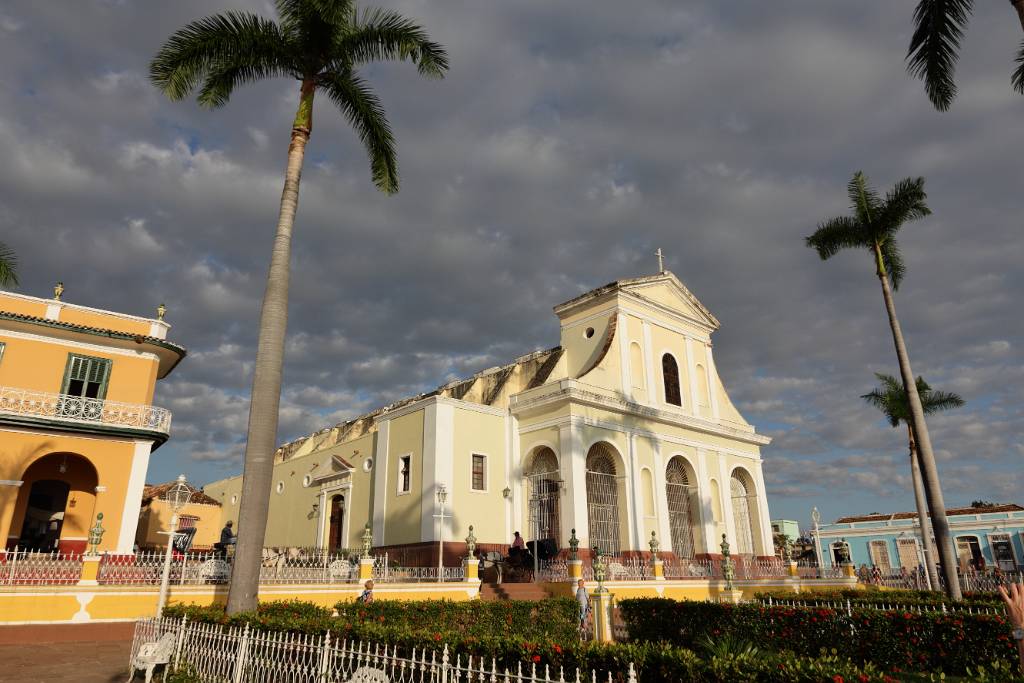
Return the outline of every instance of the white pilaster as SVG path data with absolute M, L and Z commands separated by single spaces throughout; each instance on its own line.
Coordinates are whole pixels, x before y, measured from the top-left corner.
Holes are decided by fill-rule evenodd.
M 711 496 L 710 478 L 708 473 L 707 454 L 704 449 L 697 449 L 696 463 L 697 467 L 698 489 L 700 505 L 702 534 L 704 541 L 704 552 L 710 553 L 717 552 L 714 548 L 716 534 L 713 510 L 713 503 Z
M 125 496 L 123 504 L 121 521 L 115 553 L 120 554 L 131 554 L 133 550 L 141 506 L 144 487 L 153 441 L 135 441 L 134 449 Z
M 671 550 L 670 524 L 667 500 L 667 494 L 665 464 L 661 451 L 661 442 L 654 440 L 652 444 L 653 448 L 655 499 L 656 511 L 658 522 L 658 536 L 662 549 Z
M 647 403 L 650 405 L 659 405 L 661 402 L 660 398 L 663 387 L 656 387 L 655 380 L 656 373 L 655 368 L 656 362 L 660 365 L 660 360 L 656 361 L 653 355 L 651 328 L 649 322 L 645 320 L 642 323 L 642 329 L 643 347 L 645 359 L 647 394 Z
M 754 469 L 755 485 L 757 489 L 757 500 L 760 522 L 760 534 L 762 541 L 762 555 L 771 555 L 774 551 L 774 544 L 771 529 L 770 519 L 766 493 L 761 463 L 759 461 Z
M 506 531 L 506 538 L 511 539 L 515 530 L 513 526 L 522 518 L 522 500 L 519 490 L 522 478 L 514 474 L 522 468 L 522 457 L 520 453 L 520 440 L 518 428 L 518 419 L 510 414 L 505 417 L 506 434 L 505 475 L 505 481 L 501 484 L 502 488 L 508 487 L 511 493 L 508 499 L 503 500 Z M 520 483 L 516 486 L 511 485 L 515 481 Z
M 620 312 L 617 315 L 617 330 L 616 335 L 620 353 L 620 362 L 622 378 L 622 394 L 627 397 L 634 398 L 630 364 L 629 343 L 626 314 Z
M 560 545 L 565 546 L 571 533 L 571 528 L 575 528 L 581 547 L 589 548 L 589 525 L 587 511 L 585 462 L 585 455 L 582 451 L 582 441 L 578 425 L 571 421 L 570 423 L 559 427 L 560 473 L 565 484 L 565 494 L 562 498 L 560 508 L 562 512 L 561 531 L 563 537 L 560 541 Z
M 378 423 L 373 473 L 374 473 L 373 526 L 373 542 L 375 546 L 385 546 L 386 514 L 388 488 L 387 483 L 389 465 L 388 461 L 390 420 L 383 420 Z
M 444 525 L 444 538 L 450 541 L 454 539 L 455 517 L 454 513 L 457 508 L 458 501 L 456 497 L 454 439 L 454 405 L 438 402 L 437 407 L 437 418 L 435 464 L 435 480 L 446 485 L 448 493 L 446 505 L 446 512 L 449 516 L 439 522 Z M 431 495 L 436 505 L 436 486 Z M 466 526 L 472 522 L 466 520 Z
M 692 348 L 693 341 L 690 336 L 686 336 L 684 345 L 685 359 L 687 370 L 686 374 L 690 391 L 690 412 L 695 416 L 699 416 L 698 394 L 696 373 Z
M 636 443 L 637 437 L 634 433 L 628 433 L 628 482 L 627 491 L 631 493 L 632 502 L 627 499 L 627 513 L 629 517 L 629 526 L 632 538 L 630 544 L 630 550 L 642 550 L 644 546 L 643 509 L 643 498 L 640 489 L 640 475 Z
M 712 416 L 715 420 L 719 420 L 719 408 L 717 387 L 718 385 L 718 377 L 712 354 L 712 346 L 709 342 L 705 348 L 707 366 L 709 399 Z
M 420 498 L 420 509 L 421 525 L 420 540 L 424 542 L 437 540 L 438 521 L 434 516 L 436 512 L 436 492 L 439 481 L 438 474 L 438 413 L 439 405 L 436 401 L 425 405 L 423 412 L 422 478 L 422 494 Z M 446 482 L 450 494 L 452 483 Z
M 326 521 L 326 491 L 321 491 L 318 496 L 318 524 L 316 532 L 316 544 L 318 548 L 323 549 L 326 547 L 325 529 Z
M 719 473 L 719 485 L 725 529 L 717 531 L 715 541 L 712 545 L 717 546 L 720 542 L 720 533 L 726 533 L 728 541 L 733 551 L 737 550 L 733 510 L 730 478 L 726 459 L 723 454 L 718 453 Z M 712 552 L 720 552 L 720 547 Z

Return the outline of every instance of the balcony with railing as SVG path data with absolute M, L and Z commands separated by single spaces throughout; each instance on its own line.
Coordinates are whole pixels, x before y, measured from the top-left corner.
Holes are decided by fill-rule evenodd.
M 78 425 L 133 429 L 169 434 L 172 413 L 166 409 L 144 404 L 134 404 L 18 388 L 0 387 L 0 419 L 11 417 L 60 422 Z

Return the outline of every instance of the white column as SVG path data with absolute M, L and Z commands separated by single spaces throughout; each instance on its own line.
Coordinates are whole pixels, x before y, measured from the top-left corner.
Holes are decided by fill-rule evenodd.
M 437 417 L 435 471 L 435 480 L 446 485 L 448 493 L 445 505 L 449 516 L 439 521 L 444 527 L 443 538 L 449 541 L 455 540 L 454 528 L 456 507 L 458 502 L 456 495 L 457 489 L 455 482 L 456 476 L 465 476 L 468 481 L 469 473 L 461 472 L 456 475 L 455 466 L 454 439 L 454 406 L 440 401 L 437 406 Z M 432 498 L 436 501 L 436 491 L 431 493 Z M 473 521 L 466 520 L 465 527 Z M 465 514 L 473 514 L 468 509 Z
M 629 519 L 628 527 L 631 533 L 630 550 L 640 550 L 644 549 L 643 506 L 643 499 L 640 489 L 640 482 L 638 458 L 636 444 L 637 436 L 630 431 L 627 435 L 628 451 L 628 479 L 626 508 Z
M 771 529 L 769 512 L 761 462 L 757 461 L 754 469 L 755 485 L 757 489 L 757 500 L 760 522 L 760 533 L 762 541 L 762 555 L 770 555 L 774 554 L 774 544 Z
M 505 422 L 507 436 L 506 443 L 505 466 L 505 481 L 501 483 L 502 490 L 507 486 L 511 492 L 509 499 L 503 500 L 505 517 L 506 539 L 511 539 L 514 531 L 513 527 L 522 517 L 522 498 L 520 492 L 522 478 L 516 474 L 521 472 L 522 464 L 522 456 L 520 452 L 520 438 L 518 428 L 518 419 L 513 415 L 506 415 Z M 513 480 L 519 480 L 517 486 L 512 486 Z
M 712 552 L 720 552 L 720 534 L 725 532 L 733 553 L 737 551 L 735 526 L 734 522 L 731 487 L 731 481 L 725 455 L 718 452 L 720 492 L 725 529 L 715 535 L 719 537 L 711 544 L 717 549 Z
M 316 534 L 316 544 L 318 548 L 323 549 L 326 547 L 325 527 L 327 514 L 326 509 L 327 499 L 325 491 L 320 491 L 318 498 L 318 524 Z
M 660 366 L 660 360 L 656 361 L 653 355 L 650 324 L 645 319 L 642 323 L 643 348 L 646 361 L 645 363 L 648 404 L 654 406 L 661 404 L 660 398 L 663 387 L 656 387 L 655 380 L 655 363 L 657 362 Z
M 123 506 L 120 527 L 117 538 L 116 552 L 120 554 L 129 554 L 133 552 L 136 533 L 141 507 L 143 492 L 153 441 L 135 441 L 133 454 Z
M 633 393 L 633 385 L 631 375 L 628 332 L 626 315 L 621 312 L 617 314 L 617 329 L 616 333 L 620 354 L 620 360 L 622 380 L 622 395 L 635 400 Z
M 373 542 L 375 546 L 385 546 L 386 516 L 386 507 L 388 491 L 388 461 L 390 420 L 385 419 L 378 422 L 373 472 L 374 476 L 374 494 L 372 516 L 372 524 Z
M 590 548 L 586 493 L 585 455 L 582 451 L 582 441 L 578 426 L 571 421 L 567 424 L 559 427 L 560 473 L 566 487 L 560 502 L 561 516 L 561 531 L 564 538 L 562 545 L 566 545 L 572 528 L 575 528 L 581 547 Z
M 693 341 L 691 337 L 687 336 L 685 340 L 684 348 L 687 371 L 686 375 L 688 380 L 691 400 L 690 403 L 690 411 L 694 416 L 699 416 L 698 397 L 697 380 L 692 348 Z
M 439 522 L 435 517 L 436 495 L 437 486 L 439 482 L 437 469 L 438 459 L 438 412 L 439 404 L 435 401 L 426 405 L 423 411 L 422 480 L 420 503 L 421 531 L 421 542 L 436 541 Z M 450 496 L 453 482 L 446 482 Z
M 652 442 L 653 450 L 654 474 L 653 478 L 655 490 L 654 495 L 658 525 L 658 538 L 663 550 L 672 550 L 670 524 L 667 500 L 667 491 L 664 459 L 661 452 L 661 443 L 656 440 Z
M 710 405 L 712 416 L 715 420 L 719 419 L 718 387 L 719 381 L 712 354 L 712 346 L 709 342 L 705 348 L 707 364 L 707 377 Z
M 710 481 L 707 463 L 707 452 L 703 449 L 698 449 L 696 458 L 697 468 L 698 489 L 700 505 L 702 535 L 704 540 L 705 552 L 709 553 L 716 552 L 713 547 L 716 542 L 715 536 L 716 534 L 713 511 L 713 502 L 711 498 Z

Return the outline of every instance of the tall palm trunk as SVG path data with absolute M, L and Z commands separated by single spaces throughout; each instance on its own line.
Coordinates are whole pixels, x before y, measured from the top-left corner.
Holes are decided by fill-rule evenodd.
M 228 614 L 256 609 L 263 544 L 267 522 L 280 403 L 290 269 L 290 245 L 299 195 L 300 180 L 305 148 L 311 132 L 314 85 L 310 79 L 302 83 L 300 103 L 292 129 L 284 186 L 280 202 L 279 217 L 261 312 L 256 360 L 253 380 L 238 525 L 238 535 L 227 605 Z
M 1017 13 L 1023 30 L 1024 28 L 1024 0 L 1010 0 L 1010 1 Z
M 909 444 L 909 453 L 911 465 L 912 479 L 923 549 L 924 563 L 930 585 L 933 590 L 939 590 L 941 585 L 939 581 L 935 566 L 935 556 L 931 540 L 932 534 L 927 509 L 916 444 L 912 427 L 907 424 Z
M 936 540 L 939 558 L 950 599 L 959 602 L 962 597 L 950 531 L 936 465 L 920 399 L 896 312 L 893 298 L 879 244 L 875 243 L 874 247 L 877 271 L 896 349 L 902 380 L 907 393 L 911 416 L 911 426 L 916 437 L 924 487 Z

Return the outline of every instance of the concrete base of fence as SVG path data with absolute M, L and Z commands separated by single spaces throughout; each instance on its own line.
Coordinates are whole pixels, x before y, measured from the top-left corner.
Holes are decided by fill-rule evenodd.
M 614 594 L 609 592 L 605 589 L 600 589 L 592 594 L 591 600 L 594 634 L 594 640 L 598 642 L 613 642 L 612 619 L 612 609 Z
M 78 586 L 94 586 L 98 585 L 97 577 L 99 572 L 101 557 L 100 555 L 85 555 L 82 559 L 82 570 L 80 578 L 78 582 Z
M 574 586 L 573 590 L 575 590 L 575 586 L 579 579 L 583 577 L 583 560 L 578 559 L 576 560 L 568 560 L 567 564 L 568 574 L 568 581 Z
M 737 604 L 741 602 L 744 596 L 743 590 L 733 588 L 735 589 L 727 589 L 720 592 L 718 596 L 720 600 Z

